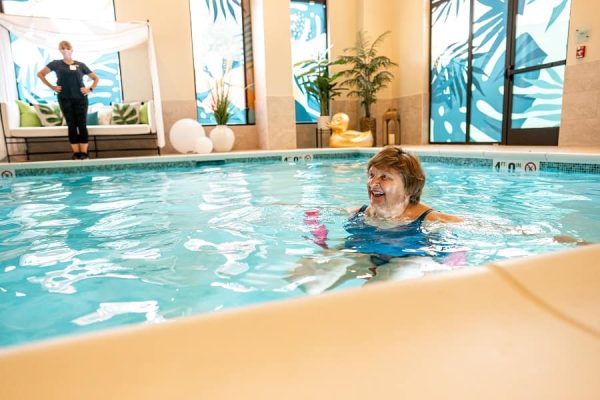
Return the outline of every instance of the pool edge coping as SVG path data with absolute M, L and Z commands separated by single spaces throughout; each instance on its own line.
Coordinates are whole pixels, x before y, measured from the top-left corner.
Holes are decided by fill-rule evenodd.
M 145 156 L 126 158 L 111 158 L 80 160 L 60 160 L 10 163 L 0 163 L 0 174 L 2 178 L 19 176 L 19 171 L 28 172 L 22 175 L 35 176 L 45 175 L 56 172 L 68 172 L 104 170 L 111 168 L 102 168 L 107 166 L 122 167 L 114 169 L 124 169 L 140 167 L 172 166 L 193 167 L 204 163 L 263 161 L 310 161 L 314 159 L 341 158 L 355 156 L 371 156 L 381 149 L 379 146 L 372 148 L 313 148 L 301 149 L 241 151 L 205 154 L 174 154 L 155 156 Z M 555 164 L 550 170 L 572 171 L 571 165 L 577 166 L 582 165 L 584 170 L 578 172 L 595 173 L 600 173 L 600 154 L 561 151 L 551 152 L 545 150 L 535 151 L 526 148 L 522 151 L 499 149 L 476 149 L 470 150 L 458 149 L 454 151 L 450 149 L 428 149 L 421 146 L 403 146 L 404 149 L 421 157 L 439 158 L 439 161 L 462 159 L 466 160 L 515 161 L 529 161 Z M 560 168 L 563 163 L 566 168 Z

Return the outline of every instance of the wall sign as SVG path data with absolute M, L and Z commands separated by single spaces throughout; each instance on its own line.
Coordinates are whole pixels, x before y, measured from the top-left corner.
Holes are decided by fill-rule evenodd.
M 0 177 L 3 178 L 14 178 L 16 175 L 14 170 L 0 170 Z
M 305 162 L 312 161 L 313 159 L 313 154 L 301 153 L 300 154 L 296 154 L 284 155 L 282 155 L 281 161 L 291 163 L 296 162 Z
M 496 171 L 500 171 L 517 172 L 515 171 L 530 173 L 539 171 L 539 161 L 523 160 L 498 160 L 494 159 L 493 162 L 493 167 Z

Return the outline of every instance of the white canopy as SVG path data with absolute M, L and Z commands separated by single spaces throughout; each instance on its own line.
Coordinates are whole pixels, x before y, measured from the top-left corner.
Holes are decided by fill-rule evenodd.
M 80 20 L 9 15 L 0 13 L 0 27 L 23 39 L 33 42 L 36 46 L 55 49 L 58 42 L 68 37 L 73 46 L 79 52 L 109 53 L 126 49 L 142 44 L 146 41 L 154 103 L 158 147 L 164 147 L 165 143 L 161 101 L 156 57 L 150 25 L 146 22 L 123 22 Z M 7 68 L 7 58 L 2 56 L 3 62 L 2 68 L 5 82 L 14 82 L 14 76 L 10 77 L 5 76 L 11 71 L 14 75 L 14 67 Z M 4 48 L 2 53 L 6 53 Z

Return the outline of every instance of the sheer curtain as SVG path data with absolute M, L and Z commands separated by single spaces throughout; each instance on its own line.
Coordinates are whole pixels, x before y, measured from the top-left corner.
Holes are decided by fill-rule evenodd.
M 17 97 L 16 82 L 10 48 L 10 40 L 8 32 L 4 29 L 0 29 L 0 92 L 0 101 L 3 102 L 14 101 Z M 1 134 L 0 139 L 0 160 L 4 159 L 7 155 L 5 145 L 3 127 L 2 121 L 0 121 L 0 130 Z
M 114 52 L 137 46 L 145 42 L 147 47 L 153 95 L 158 147 L 165 147 L 164 130 L 157 64 L 151 28 L 147 22 L 140 22 L 84 21 L 69 19 L 34 17 L 0 14 L 0 49 L 0 81 L 0 101 L 12 101 L 17 98 L 15 77 L 8 36 L 8 31 L 17 36 L 33 42 L 39 47 L 44 47 L 54 49 L 60 41 L 67 37 L 78 52 Z

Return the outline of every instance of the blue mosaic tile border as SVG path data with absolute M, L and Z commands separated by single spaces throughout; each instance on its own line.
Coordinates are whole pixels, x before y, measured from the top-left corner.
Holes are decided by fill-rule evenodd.
M 239 158 L 235 158 L 220 160 L 226 164 L 245 163 L 262 163 L 281 162 L 281 156 L 279 155 L 277 156 L 255 157 Z M 197 164 L 199 166 L 204 165 L 211 162 L 209 159 L 205 161 L 198 161 Z
M 191 161 L 179 161 L 175 162 L 155 162 L 151 163 L 121 164 L 81 165 L 70 167 L 48 168 L 17 169 L 15 172 L 16 176 L 21 177 L 56 174 L 75 174 L 84 172 L 107 171 L 117 171 L 135 169 L 146 169 L 163 170 L 177 168 L 191 168 L 195 167 L 195 162 Z
M 540 161 L 540 170 L 543 171 L 558 172 L 581 173 L 596 174 L 600 174 L 600 164 L 592 164 L 574 163 L 554 162 L 550 162 Z
M 255 164 L 266 163 L 281 162 L 281 156 L 267 156 L 269 157 L 241 158 L 224 159 L 216 160 L 202 160 L 193 162 L 195 167 L 218 166 L 240 164 L 246 164 L 250 163 Z
M 281 161 L 281 156 L 269 156 L 265 157 L 257 157 L 237 158 L 217 160 L 199 160 L 161 162 L 139 163 L 108 164 L 92 165 L 78 165 L 70 167 L 21 169 L 15 170 L 15 175 L 19 177 L 24 177 L 55 174 L 72 174 L 103 171 L 116 171 L 142 169 L 151 169 L 159 171 L 172 169 L 185 168 L 196 168 L 200 167 L 251 163 L 255 164 L 260 163 L 272 163 Z
M 314 160 L 320 160 L 343 159 L 367 159 L 371 158 L 374 154 L 369 154 L 361 153 L 356 152 L 356 153 L 331 154 L 324 153 L 322 154 L 314 154 L 313 157 Z
M 493 163 L 493 159 L 468 158 L 456 157 L 428 156 L 424 155 L 419 157 L 421 162 L 432 163 L 440 163 L 448 165 L 469 166 L 486 167 L 491 168 Z
M 196 168 L 208 166 L 219 166 L 227 164 L 266 163 L 281 162 L 283 155 L 272 155 L 274 156 L 234 158 L 217 160 L 195 160 L 137 163 L 86 165 L 79 165 L 55 168 L 38 168 L 16 169 L 14 174 L 19 177 L 24 177 L 57 174 L 72 174 L 101 171 L 116 171 L 140 169 L 166 170 L 180 168 Z M 419 159 L 423 162 L 462 166 L 492 168 L 493 160 L 485 158 L 450 157 L 444 156 L 420 155 Z M 540 161 L 540 171 L 596 174 L 600 174 L 600 164 L 594 164 L 559 162 L 552 162 Z M 308 148 L 306 152 L 299 150 L 297 154 L 313 154 L 313 160 L 357 159 L 362 160 L 368 160 L 373 154 L 362 152 L 336 153 L 311 153 Z

